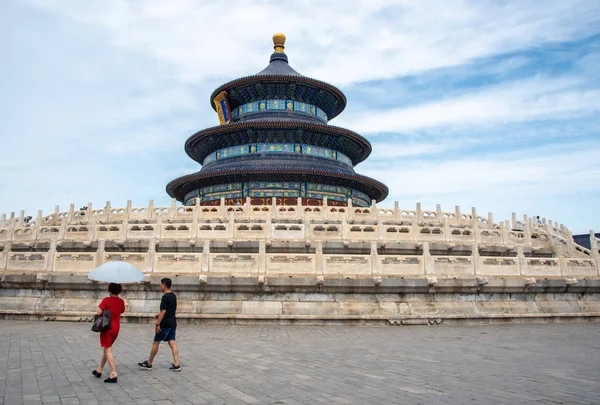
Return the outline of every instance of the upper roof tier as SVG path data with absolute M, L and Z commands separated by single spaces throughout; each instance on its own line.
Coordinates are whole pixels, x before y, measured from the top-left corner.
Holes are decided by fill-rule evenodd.
M 259 119 L 265 119 L 268 114 L 272 120 L 276 114 L 285 114 L 287 120 L 294 119 L 317 123 L 326 123 L 341 113 L 346 105 L 346 97 L 339 89 L 327 83 L 301 75 L 288 64 L 288 58 L 284 51 L 285 35 L 276 33 L 273 37 L 274 49 L 268 66 L 257 74 L 236 79 L 222 85 L 212 93 L 210 101 L 213 108 L 219 115 L 221 124 Z

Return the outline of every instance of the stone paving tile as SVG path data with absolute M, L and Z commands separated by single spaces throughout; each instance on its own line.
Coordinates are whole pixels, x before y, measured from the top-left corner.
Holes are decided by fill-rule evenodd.
M 559 324 L 461 327 L 310 327 L 288 326 L 211 326 L 181 325 L 178 331 L 178 342 L 183 372 L 169 372 L 171 358 L 168 346 L 163 344 L 150 372 L 137 368 L 137 362 L 145 360 L 151 347 L 152 325 L 124 324 L 114 348 L 120 383 L 108 385 L 90 375 L 101 356 L 97 334 L 90 331 L 89 324 L 48 322 L 0 321 L 0 404 L 127 404 L 148 405 L 225 404 L 229 405 L 262 404 L 302 405 L 309 404 L 542 404 L 600 404 L 600 324 Z

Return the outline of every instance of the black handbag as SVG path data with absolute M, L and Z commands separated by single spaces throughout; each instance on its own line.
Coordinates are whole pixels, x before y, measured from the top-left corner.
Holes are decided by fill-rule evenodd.
M 103 332 L 111 329 L 111 310 L 106 310 L 100 315 L 95 315 L 94 321 L 91 330 L 95 332 Z

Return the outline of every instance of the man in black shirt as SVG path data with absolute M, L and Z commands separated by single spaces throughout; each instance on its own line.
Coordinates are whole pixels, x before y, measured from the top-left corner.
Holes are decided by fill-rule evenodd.
M 172 280 L 164 277 L 161 281 L 160 288 L 163 295 L 161 301 L 159 314 L 155 315 L 156 323 L 154 340 L 148 360 L 138 364 L 141 369 L 152 370 L 152 362 L 158 351 L 159 347 L 161 341 L 167 341 L 172 350 L 173 358 L 173 363 L 169 370 L 178 371 L 182 371 L 178 361 L 178 349 L 176 343 L 176 326 L 177 328 L 176 315 L 177 301 L 176 296 L 171 290 Z

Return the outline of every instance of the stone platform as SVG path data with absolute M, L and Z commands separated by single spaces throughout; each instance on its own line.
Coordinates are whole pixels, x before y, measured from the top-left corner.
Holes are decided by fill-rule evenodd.
M 247 404 L 461 404 L 598 404 L 600 395 L 597 377 L 600 371 L 600 325 L 594 323 L 460 327 L 324 327 L 273 326 L 261 327 L 180 325 L 178 336 L 182 373 L 168 372 L 170 353 L 166 346 L 161 347 L 151 372 L 139 370 L 136 363 L 147 356 L 152 335 L 152 325 L 124 324 L 114 348 L 120 383 L 108 386 L 90 375 L 101 354 L 97 335 L 89 330 L 89 325 L 79 323 L 0 321 L 0 404 L 10 405 L 29 404 L 159 404 L 163 405 L 216 404 L 238 405 Z
M 482 283 L 480 279 L 438 279 L 434 285 L 426 279 L 412 278 L 385 278 L 377 285 L 370 279 L 348 278 L 327 278 L 320 284 L 316 278 L 265 278 L 263 284 L 253 277 L 207 277 L 204 281 L 188 276 L 174 277 L 173 289 L 179 297 L 178 316 L 183 322 L 220 324 L 255 325 L 275 324 L 324 325 L 463 324 L 500 323 L 600 321 L 600 279 L 581 279 L 575 284 L 569 284 L 563 279 L 543 279 L 529 286 L 523 278 L 492 278 Z M 50 275 L 46 277 L 13 274 L 0 277 L 0 318 L 28 320 L 91 321 L 95 307 L 106 294 L 106 285 L 91 282 L 84 276 Z M 127 322 L 150 322 L 159 305 L 161 294 L 159 290 L 160 276 L 151 276 L 141 285 L 128 285 L 122 295 L 128 306 Z
M 600 253 L 594 233 L 590 232 L 590 250 L 574 244 L 571 231 L 559 223 L 513 214 L 511 220 L 495 222 L 492 213 L 482 216 L 473 208 L 467 214 L 456 207 L 454 211 L 424 210 L 419 203 L 415 209 L 379 208 L 374 201 L 370 207 L 330 206 L 324 197 L 321 206 L 280 205 L 275 197 L 270 205 L 253 205 L 251 200 L 240 206 L 228 206 L 223 198 L 217 206 L 183 206 L 155 207 L 152 201 L 145 207 L 113 208 L 109 202 L 102 208 L 84 207 L 61 212 L 58 206 L 53 214 L 32 218 L 21 214 L 0 217 L 0 319 L 88 320 L 107 286 L 88 282 L 87 273 L 108 261 L 125 261 L 145 272 L 143 283 L 128 288 L 124 295 L 130 307 L 130 321 L 144 321 L 153 315 L 159 295 L 158 283 L 162 277 L 171 277 L 180 300 L 179 316 L 190 321 L 238 324 L 347 324 L 539 322 L 600 320 Z

